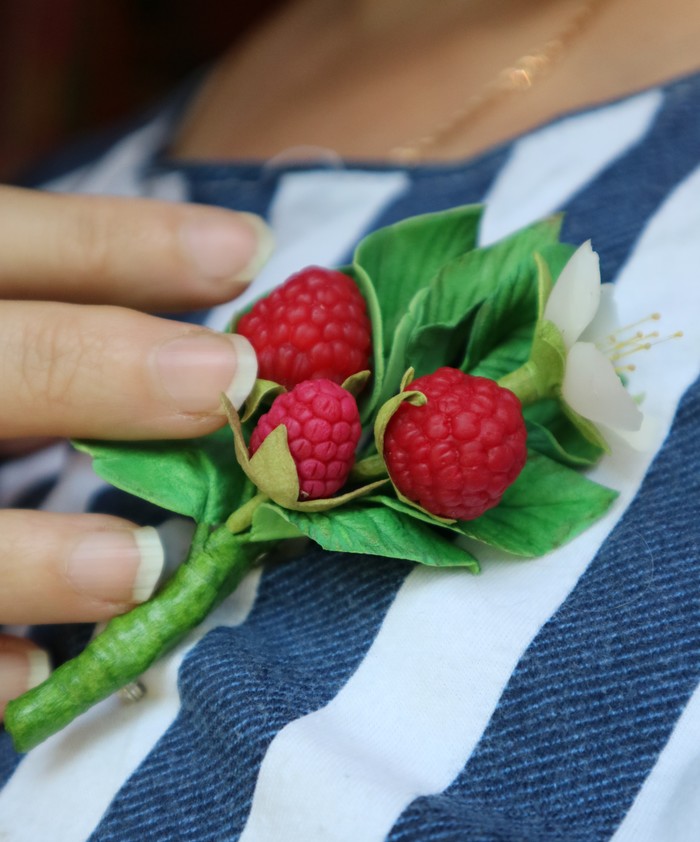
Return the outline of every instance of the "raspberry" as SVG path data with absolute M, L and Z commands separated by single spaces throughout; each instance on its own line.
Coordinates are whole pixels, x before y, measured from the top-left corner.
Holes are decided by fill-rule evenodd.
M 421 391 L 429 401 L 422 407 L 403 402 L 387 424 L 384 440 L 384 457 L 392 480 L 401 493 L 435 515 L 462 520 L 472 520 L 499 503 L 506 488 L 516 479 L 526 461 L 526 430 L 518 397 L 489 379 L 468 375 L 456 369 L 445 367 L 413 381 L 406 389 Z
M 355 452 L 361 433 L 359 413 L 354 397 L 346 390 L 327 379 L 305 381 L 295 386 L 290 392 L 279 395 L 273 402 L 269 411 L 260 418 L 251 437 L 249 451 L 252 456 L 270 432 L 281 424 L 286 425 L 289 450 L 297 468 L 300 486 L 300 500 L 330 497 L 343 486 L 354 463 Z
M 296 273 L 270 295 L 259 301 L 238 323 L 237 331 L 249 339 L 256 351 L 259 365 L 259 377 L 282 384 L 288 389 L 305 380 L 322 378 L 341 384 L 351 375 L 370 367 L 371 327 L 363 297 L 352 279 L 338 271 L 312 266 Z

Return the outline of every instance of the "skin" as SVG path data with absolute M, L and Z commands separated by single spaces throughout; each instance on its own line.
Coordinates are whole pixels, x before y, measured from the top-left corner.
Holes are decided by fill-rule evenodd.
M 0 387 L 5 400 L 0 410 L 0 453 L 17 454 L 53 437 L 166 438 L 199 435 L 224 424 L 218 411 L 182 411 L 147 374 L 154 349 L 197 328 L 144 314 L 210 306 L 234 297 L 244 286 L 236 271 L 205 277 L 182 246 L 182 224 L 195 218 L 235 226 L 242 222 L 231 212 L 138 200 L 49 195 L 0 187 L 0 299 Z M 444 0 L 439 4 L 416 0 L 302 0 L 282 6 L 218 64 L 194 101 L 171 147 L 172 156 L 186 158 L 266 158 L 299 144 L 327 147 L 348 158 L 384 158 L 390 149 L 427 132 L 476 93 L 506 65 L 562 30 L 579 0 Z M 615 98 L 695 70 L 700 32 L 700 3 L 687 0 L 607 0 L 553 71 L 525 94 L 510 97 L 432 148 L 429 157 L 445 161 L 469 156 L 570 110 Z M 67 575 L 66 559 L 85 532 L 128 532 L 134 525 L 114 517 L 1 511 L 0 520 L 0 623 L 103 620 L 131 608 L 129 567 L 109 598 L 86 595 Z M 34 644 L 0 634 L 0 664 L 27 652 Z M 0 717 L 7 698 L 20 692 L 26 677 L 16 671 L 0 695 Z M 242 237 L 237 269 L 249 262 L 250 247 Z
M 173 146 L 173 154 L 188 158 L 267 158 L 300 144 L 331 148 L 347 158 L 381 159 L 394 147 L 426 133 L 461 106 L 508 65 L 561 31 L 580 4 L 580 0 L 451 0 L 428 4 L 420 0 L 302 0 L 283 9 L 222 60 L 194 103 Z M 556 68 L 526 93 L 509 97 L 430 151 L 430 157 L 439 160 L 465 158 L 573 109 L 619 97 L 695 70 L 699 65 L 700 7 L 694 0 L 604 0 L 588 24 L 570 44 Z M 249 77 L 258 80 L 253 92 L 246 81 Z

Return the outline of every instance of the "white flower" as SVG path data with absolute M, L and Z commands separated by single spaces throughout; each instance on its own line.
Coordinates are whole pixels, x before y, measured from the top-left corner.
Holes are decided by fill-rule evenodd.
M 614 311 L 610 284 L 601 285 L 598 255 L 587 240 L 572 256 L 563 269 L 546 303 L 544 317 L 559 329 L 567 352 L 562 390 L 562 398 L 575 412 L 594 423 L 617 430 L 634 431 L 641 429 L 643 415 L 623 385 L 610 358 L 591 339 L 608 337 Z

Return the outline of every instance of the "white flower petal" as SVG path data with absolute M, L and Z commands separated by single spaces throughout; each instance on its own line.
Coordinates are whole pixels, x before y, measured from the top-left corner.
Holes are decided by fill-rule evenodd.
M 563 398 L 569 406 L 584 417 L 596 423 L 623 430 L 637 430 L 641 427 L 643 415 L 623 386 L 608 358 L 591 343 L 580 342 L 573 345 L 567 356 L 566 367 L 562 389 Z
M 599 306 L 600 294 L 600 274 L 598 254 L 592 250 L 591 241 L 587 241 L 579 247 L 566 264 L 552 290 L 545 307 L 544 318 L 553 322 L 559 329 L 567 348 L 571 347 L 594 317 Z
M 635 431 L 631 431 L 608 428 L 604 425 L 599 425 L 599 430 L 613 452 L 619 452 L 623 447 L 633 451 L 651 453 L 654 447 L 658 445 L 660 433 L 660 425 L 658 421 L 645 414 L 640 429 Z
M 613 283 L 602 283 L 600 287 L 600 298 L 597 311 L 593 319 L 579 337 L 582 342 L 601 342 L 605 344 L 609 337 L 613 336 L 619 329 L 620 322 L 618 316 L 616 304 L 614 299 L 615 287 Z

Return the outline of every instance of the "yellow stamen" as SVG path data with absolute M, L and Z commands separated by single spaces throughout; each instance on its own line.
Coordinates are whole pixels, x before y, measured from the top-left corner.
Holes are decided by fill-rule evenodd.
M 682 332 L 678 331 L 670 336 L 661 337 L 658 331 L 645 332 L 636 328 L 651 321 L 658 321 L 661 317 L 661 313 L 654 313 L 645 318 L 620 328 L 601 342 L 597 344 L 600 350 L 614 363 L 623 358 L 635 353 L 648 350 L 655 345 L 682 336 Z M 634 370 L 634 366 L 615 366 L 619 372 Z

